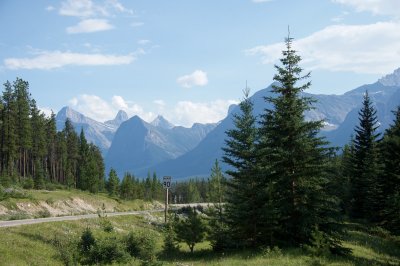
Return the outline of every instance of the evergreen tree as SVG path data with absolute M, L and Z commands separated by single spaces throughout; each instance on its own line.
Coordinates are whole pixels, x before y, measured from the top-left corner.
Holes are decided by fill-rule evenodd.
M 79 147 L 79 140 L 71 121 L 67 118 L 63 132 L 65 137 L 66 145 L 66 150 L 67 158 L 65 168 L 66 182 L 69 187 L 77 188 L 77 182 L 76 178 L 78 174 Z
M 26 177 L 28 173 L 28 153 L 32 146 L 32 129 L 30 121 L 30 102 L 31 102 L 29 90 L 29 84 L 21 79 L 17 78 L 13 84 L 16 102 L 17 108 L 16 113 L 17 145 L 19 153 L 18 162 L 18 166 L 19 172 L 21 176 Z
M 118 195 L 119 180 L 118 176 L 116 172 L 113 168 L 111 168 L 107 182 L 107 185 L 106 185 L 108 193 L 110 196 L 114 196 Z
M 15 96 L 11 83 L 7 81 L 4 85 L 4 90 L 2 100 L 3 107 L 1 115 L 2 124 L 1 139 L 1 166 L 3 178 L 7 179 L 7 181 L 4 181 L 8 186 L 11 181 L 11 177 L 15 175 L 15 161 L 17 157 L 17 141 L 16 116 L 17 108 Z
M 135 182 L 134 178 L 130 173 L 126 173 L 123 178 L 120 185 L 120 196 L 122 199 L 129 200 L 134 199 L 134 182 Z
M 216 160 L 214 165 L 211 170 L 211 175 L 208 184 L 209 189 L 208 192 L 208 201 L 213 204 L 207 209 L 207 213 L 209 218 L 209 229 L 208 238 L 210 241 L 214 251 L 218 251 L 222 250 L 228 247 L 230 243 L 227 236 L 229 233 L 223 206 L 225 202 L 225 187 L 226 181 L 224 177 L 221 169 L 219 165 L 218 160 Z
M 355 218 L 364 218 L 372 220 L 377 220 L 377 215 L 379 211 L 381 203 L 380 196 L 380 182 L 378 182 L 378 158 L 377 141 L 380 134 L 376 133 L 378 126 L 376 111 L 372 103 L 367 91 L 364 95 L 363 104 L 361 109 L 359 112 L 359 125 L 356 126 L 355 132 L 356 134 L 353 142 L 354 150 L 351 160 L 352 167 L 351 174 L 351 184 L 352 206 L 351 215 Z
M 302 92 L 310 87 L 311 83 L 308 79 L 311 73 L 302 74 L 303 70 L 299 65 L 301 59 L 292 48 L 293 39 L 289 36 L 286 40 L 286 49 L 282 52 L 283 56 L 280 60 L 281 64 L 275 66 L 277 73 L 274 77 L 275 83 L 272 87 L 273 97 L 267 97 L 266 101 L 272 104 L 273 109 L 266 109 L 262 117 L 260 133 L 260 157 L 263 181 L 269 195 L 267 199 L 267 219 L 270 214 L 279 226 L 276 231 L 277 238 L 284 244 L 298 246 L 311 241 L 314 228 L 318 228 L 325 236 L 331 248 L 340 247 L 340 232 L 341 228 L 338 215 L 338 201 L 336 197 L 328 194 L 329 181 L 326 175 L 326 166 L 330 151 L 325 147 L 328 143 L 317 135 L 322 127 L 322 121 L 305 121 L 304 113 L 312 108 L 313 99 L 303 96 Z
M 384 135 L 380 150 L 381 150 L 381 159 L 383 167 L 382 176 L 382 194 L 384 199 L 383 218 L 382 223 L 395 234 L 400 235 L 400 105 L 395 112 L 395 119 L 393 124 L 386 131 Z
M 188 209 L 188 214 L 187 218 L 178 220 L 175 224 L 174 230 L 175 230 L 177 237 L 178 241 L 185 242 L 189 247 L 192 254 L 196 243 L 203 241 L 206 232 L 206 228 L 204 223 L 202 219 L 196 211 L 196 210 L 190 207 Z
M 77 188 L 84 190 L 88 190 L 91 186 L 90 182 L 92 181 L 90 176 L 91 172 L 90 166 L 89 164 L 91 160 L 89 152 L 89 146 L 86 139 L 84 132 L 82 127 L 79 138 L 79 160 L 78 169 L 77 184 Z
M 47 166 L 46 169 L 48 172 L 49 177 L 50 181 L 55 181 L 57 173 L 56 172 L 56 159 L 57 135 L 56 122 L 55 115 L 52 111 L 50 118 L 47 120 L 46 124 L 46 128 L 47 150 L 47 163 L 46 161 Z
M 262 226 L 261 211 L 264 203 L 262 197 L 264 197 L 256 166 L 256 149 L 255 145 L 257 136 L 256 119 L 253 114 L 253 104 L 249 97 L 249 89 L 244 90 L 244 99 L 239 105 L 241 113 L 233 115 L 234 128 L 225 132 L 228 138 L 225 142 L 225 146 L 222 150 L 226 153 L 223 158 L 224 162 L 234 168 L 226 173 L 232 177 L 227 183 L 228 188 L 226 202 L 226 211 L 227 221 L 231 230 L 231 234 L 236 243 L 253 246 L 261 241 L 260 231 Z
M 33 177 L 43 179 L 37 182 L 39 183 L 43 183 L 45 178 L 44 169 L 44 164 L 47 153 L 46 133 L 45 131 L 46 119 L 44 114 L 37 108 L 35 100 L 32 99 L 31 104 L 31 127 L 34 134 L 32 134 L 32 144 L 31 155 L 30 153 L 31 158 L 30 163 L 32 167 L 31 172 Z

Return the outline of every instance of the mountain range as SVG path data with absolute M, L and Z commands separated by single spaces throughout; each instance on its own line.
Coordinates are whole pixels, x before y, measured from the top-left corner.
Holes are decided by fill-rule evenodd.
M 175 126 L 160 115 L 149 124 L 137 116 L 130 118 L 122 111 L 118 113 L 115 119 L 104 123 L 98 122 L 83 115 L 67 107 L 63 108 L 57 115 L 57 126 L 60 130 L 67 117 L 72 121 L 77 131 L 84 130 L 88 140 L 99 146 L 103 152 L 107 169 L 114 168 L 120 175 L 127 171 L 131 172 L 140 177 L 146 176 L 149 171 L 155 171 L 159 176 L 168 175 L 172 176 L 176 179 L 200 176 L 198 177 L 209 176 L 210 170 L 215 160 L 222 158 L 222 148 L 226 137 L 225 132 L 233 126 L 233 115 L 240 111 L 238 106 L 232 105 L 229 109 L 227 117 L 217 124 L 195 124 L 190 128 Z M 400 103 L 400 68 L 372 84 L 364 85 L 341 95 L 328 95 L 304 93 L 304 96 L 312 97 L 318 101 L 314 105 L 314 109 L 305 113 L 306 120 L 324 120 L 324 128 L 320 133 L 330 141 L 332 146 L 342 146 L 349 142 L 358 121 L 358 113 L 361 107 L 364 93 L 368 92 L 377 110 L 378 118 L 380 124 L 379 131 L 383 132 L 392 122 L 394 117 L 392 113 Z M 256 92 L 251 98 L 254 104 L 254 115 L 258 117 L 262 114 L 265 108 L 272 108 L 269 104 L 264 101 L 264 97 L 273 96 L 270 87 Z M 223 170 L 229 167 L 221 163 Z

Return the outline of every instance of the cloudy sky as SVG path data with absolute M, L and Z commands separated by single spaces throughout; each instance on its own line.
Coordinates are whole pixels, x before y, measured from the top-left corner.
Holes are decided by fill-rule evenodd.
M 400 0 L 145 0 L 67 0 L 63 1 L 45 0 L 0 0 L 0 82 L 13 81 L 17 76 L 30 82 L 30 92 L 43 110 L 56 112 L 67 105 L 99 121 L 104 121 L 113 118 L 120 109 L 149 121 L 159 114 L 163 115 L 174 124 L 189 126 L 194 122 L 215 122 L 225 117 L 229 105 L 241 99 L 242 90 L 247 82 L 253 93 L 268 86 L 274 74 L 274 64 L 278 61 L 289 24 L 291 35 L 295 40 L 294 47 L 303 58 L 302 67 L 312 71 L 312 93 L 340 94 L 363 84 L 370 83 L 400 67 Z

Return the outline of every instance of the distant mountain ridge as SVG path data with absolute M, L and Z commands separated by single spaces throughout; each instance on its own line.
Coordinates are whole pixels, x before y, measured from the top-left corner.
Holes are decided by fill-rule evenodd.
M 321 135 L 326 136 L 327 140 L 331 142 L 331 146 L 342 146 L 350 141 L 350 138 L 358 121 L 358 112 L 361 108 L 363 96 L 367 89 L 370 96 L 376 107 L 380 126 L 379 131 L 382 132 L 393 122 L 393 114 L 391 113 L 400 103 L 400 69 L 397 69 L 394 73 L 386 76 L 375 83 L 361 86 L 342 95 L 315 95 L 304 92 L 304 96 L 312 97 L 318 101 L 314 104 L 315 109 L 307 112 L 304 117 L 309 120 L 323 119 L 326 125 Z M 192 150 L 175 159 L 162 162 L 147 169 L 156 172 L 160 175 L 170 175 L 177 179 L 192 177 L 202 177 L 209 176 L 211 168 L 216 158 L 221 160 L 223 154 L 222 149 L 226 136 L 225 132 L 233 127 L 233 115 L 239 113 L 239 109 L 236 105 L 227 117 L 212 131 Z M 265 108 L 272 108 L 269 104 L 264 101 L 265 97 L 273 96 L 271 92 L 271 86 L 256 92 L 251 98 L 254 104 L 254 115 L 259 116 Z M 223 170 L 229 169 L 227 165 L 220 163 Z M 139 170 L 137 173 L 142 176 L 145 173 Z
M 117 131 L 111 146 L 105 158 L 107 169 L 113 168 L 120 174 L 129 171 L 135 173 L 139 171 L 145 172 L 151 166 L 164 161 L 175 158 L 186 153 L 195 147 L 211 130 L 215 128 L 215 124 L 194 124 L 191 128 L 187 128 L 179 126 L 174 126 L 164 118 L 159 116 L 149 124 L 136 115 L 122 124 Z
M 118 112 L 115 119 L 101 123 L 85 116 L 68 107 L 64 107 L 56 116 L 58 130 L 63 129 L 66 118 L 70 119 L 78 133 L 83 128 L 88 140 L 101 148 L 105 159 L 107 172 L 112 166 L 121 175 L 127 171 L 131 172 L 140 177 L 146 176 L 149 171 L 155 171 L 159 176 L 170 175 L 177 179 L 182 178 L 208 176 L 212 165 L 216 159 L 222 159 L 222 149 L 226 136 L 225 132 L 233 127 L 233 116 L 239 112 L 238 105 L 231 105 L 227 117 L 216 124 L 195 124 L 190 128 L 175 126 L 162 116 L 157 117 L 149 124 L 136 115 L 128 120 L 128 115 L 123 111 Z M 348 143 L 358 121 L 358 112 L 362 104 L 362 98 L 367 89 L 377 110 L 380 126 L 379 131 L 383 132 L 393 121 L 392 111 L 400 104 L 400 68 L 392 73 L 383 77 L 373 84 L 364 85 L 341 95 L 329 95 L 304 93 L 303 95 L 317 100 L 313 109 L 305 113 L 305 118 L 309 120 L 324 120 L 324 127 L 321 134 L 331 142 L 331 146 L 341 146 Z M 263 113 L 265 108 L 271 108 L 270 104 L 263 101 L 265 97 L 273 96 L 270 87 L 256 92 L 251 98 L 254 104 L 254 115 L 258 117 Z M 221 162 L 221 167 L 225 170 L 229 167 Z

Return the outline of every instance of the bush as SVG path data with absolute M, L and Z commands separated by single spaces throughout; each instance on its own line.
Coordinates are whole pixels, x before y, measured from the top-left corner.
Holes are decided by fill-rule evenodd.
M 163 251 L 164 254 L 173 254 L 178 252 L 179 250 L 179 245 L 178 245 L 176 240 L 177 238 L 177 236 L 174 229 L 174 223 L 171 219 L 171 222 L 167 223 L 164 229 Z
M 121 263 L 128 261 L 130 257 L 128 253 L 125 250 L 125 246 L 121 243 L 121 239 L 114 235 L 108 235 L 104 237 L 96 239 L 95 238 L 91 230 L 88 227 L 82 234 L 78 247 L 80 255 L 80 260 L 82 264 L 110 264 L 114 262 Z
M 22 187 L 25 189 L 33 189 L 34 185 L 34 182 L 32 178 L 29 177 L 25 179 L 22 183 Z
M 90 251 L 92 247 L 93 246 L 94 246 L 96 242 L 92 232 L 90 229 L 91 228 L 86 228 L 84 232 L 82 233 L 80 243 L 79 241 L 79 246 L 80 250 L 82 253 L 86 253 Z
M 156 239 L 154 234 L 148 231 L 144 232 L 130 232 L 128 236 L 126 237 L 125 242 L 126 248 L 128 253 L 132 256 L 140 259 L 144 261 L 155 261 L 156 257 Z
M 121 263 L 127 262 L 130 258 L 129 254 L 125 250 L 119 238 L 115 236 L 106 236 L 108 237 L 98 239 L 92 247 L 87 258 L 87 264 L 110 264 L 114 262 Z
M 330 242 L 327 236 L 317 228 L 315 228 L 311 235 L 310 245 L 304 245 L 304 248 L 313 255 L 318 257 L 325 256 L 329 255 L 331 253 L 330 250 Z
M 177 239 L 182 242 L 185 242 L 189 247 L 192 254 L 196 243 L 202 242 L 205 236 L 206 232 L 206 226 L 203 221 L 199 214 L 197 214 L 196 210 L 189 207 L 188 212 L 189 212 L 187 218 L 178 220 L 176 221 L 176 225 L 174 229 L 177 235 Z

